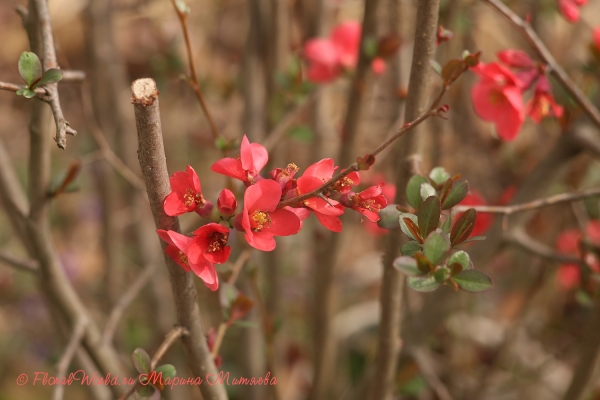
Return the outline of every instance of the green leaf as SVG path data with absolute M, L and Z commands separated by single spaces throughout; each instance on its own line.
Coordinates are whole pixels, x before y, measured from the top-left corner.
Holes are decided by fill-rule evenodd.
M 437 193 L 435 189 L 431 184 L 427 183 L 423 183 L 420 187 L 420 195 L 423 201 L 432 196 L 436 196 L 438 194 Z
M 145 400 L 160 400 L 160 391 L 151 384 L 146 384 L 148 385 L 142 386 L 138 385 L 135 391 L 136 399 Z
M 469 238 L 461 243 L 462 244 L 463 244 L 476 241 L 482 241 L 486 239 L 486 236 L 475 236 L 470 238 Z
M 432 264 L 421 252 L 416 252 L 413 256 L 417 262 L 417 267 L 421 270 L 423 274 L 428 273 L 432 270 L 434 266 Z
M 397 205 L 391 204 L 381 210 L 379 214 L 380 218 L 377 223 L 379 227 L 386 229 L 390 229 L 399 228 L 399 217 L 402 212 L 397 209 Z
M 492 280 L 487 275 L 480 271 L 472 269 L 467 269 L 469 270 L 464 270 L 453 277 L 452 280 L 463 290 L 470 292 L 480 292 L 488 290 L 492 288 L 493 286 Z
M 440 192 L 439 197 L 441 202 L 443 203 L 447 197 L 453 185 L 454 180 L 453 182 L 452 178 L 449 178 L 444 184 L 441 189 Z
M 451 231 L 450 239 L 453 246 L 461 243 L 467 240 L 474 228 L 476 220 L 476 210 L 472 208 L 466 211 L 456 222 L 453 227 Z
M 447 257 L 450 246 L 450 241 L 446 233 L 441 230 L 437 229 L 436 231 L 431 233 L 426 239 L 424 245 L 424 255 L 431 263 L 435 265 L 439 265 Z
M 301 126 L 297 126 L 291 129 L 288 133 L 290 137 L 300 142 L 309 143 L 313 141 L 314 135 L 313 130 L 307 126 L 303 125 Z
M 16 95 L 24 95 L 24 94 L 27 89 L 25 88 L 20 88 L 16 91 Z
M 443 284 L 450 276 L 450 271 L 447 267 L 443 267 L 436 270 L 433 275 L 435 279 L 438 283 Z
M 155 371 L 158 373 L 162 373 L 163 380 L 164 379 L 168 378 L 173 379 L 176 375 L 176 370 L 174 366 L 170 364 L 164 364 L 157 367 Z
M 48 70 L 43 73 L 40 80 L 36 83 L 35 83 L 34 87 L 38 87 L 42 85 L 47 84 L 55 83 L 61 80 L 62 78 L 62 74 L 61 70 L 54 68 Z
M 378 40 L 373 37 L 369 37 L 365 39 L 364 40 L 362 48 L 362 49 L 365 56 L 370 59 L 374 58 L 377 54 L 378 44 Z
M 35 53 L 29 52 L 23 52 L 19 60 L 18 65 L 18 69 L 21 76 L 26 83 L 28 87 L 37 79 L 42 75 L 42 68 L 41 63 L 38 57 Z
M 430 275 L 424 277 L 407 277 L 407 285 L 414 290 L 420 292 L 430 292 L 435 290 L 442 285 L 438 282 L 437 282 L 434 276 Z
M 149 374 L 151 371 L 151 358 L 145 350 L 141 348 L 136 348 L 132 355 L 133 363 L 136 370 L 141 374 Z
M 440 200 L 435 196 L 430 196 L 424 201 L 419 209 L 418 214 L 418 225 L 422 236 L 426 237 L 437 228 L 439 223 L 441 210 L 440 207 Z
M 420 192 L 421 184 L 428 182 L 427 178 L 423 176 L 419 175 L 413 175 L 409 181 L 406 188 L 406 195 L 409 205 L 416 209 L 419 208 L 423 201 Z
M 449 173 L 442 167 L 437 167 L 432 169 L 429 175 L 429 178 L 438 185 L 441 185 L 447 181 L 450 177 Z
M 420 252 L 422 249 L 420 244 L 416 241 L 409 241 L 402 246 L 401 250 L 401 254 L 405 256 L 409 256 L 412 257 L 416 252 Z
M 417 239 L 413 234 L 409 228 L 404 220 L 404 218 L 408 218 L 414 222 L 418 227 L 418 219 L 416 215 L 407 213 L 401 213 L 399 219 L 400 227 L 403 233 L 407 235 L 410 238 L 414 240 L 418 240 Z
M 456 252 L 452 254 L 448 260 L 448 265 L 450 265 L 454 263 L 457 263 L 461 265 L 464 270 L 473 268 L 470 259 L 469 254 L 464 251 L 461 250 Z
M 430 65 L 438 75 L 442 76 L 442 68 L 440 64 L 436 61 L 432 59 L 431 58 L 429 62 L 430 64 Z
M 402 256 L 395 259 L 392 265 L 401 272 L 409 276 L 416 276 L 423 275 L 423 273 L 417 266 L 417 262 L 414 258 L 407 256 Z
M 459 179 L 454 182 L 448 194 L 442 203 L 442 209 L 445 210 L 450 208 L 460 203 L 466 196 L 469 190 L 467 181 L 463 179 Z
M 29 89 L 25 89 L 23 92 L 23 96 L 26 98 L 33 98 L 35 95 L 35 91 Z
M 451 214 L 449 215 L 448 215 L 442 227 L 442 229 L 445 233 L 449 235 L 452 225 L 452 218 Z

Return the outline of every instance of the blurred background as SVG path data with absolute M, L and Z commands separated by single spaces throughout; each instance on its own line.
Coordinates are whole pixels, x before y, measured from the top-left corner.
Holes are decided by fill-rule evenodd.
M 113 342 L 134 376 L 129 354 L 139 346 L 152 354 L 175 322 L 170 285 L 147 201 L 107 160 L 98 143 L 102 137 L 127 166 L 139 176 L 136 133 L 129 86 L 134 79 L 152 77 L 158 85 L 166 153 L 170 174 L 192 164 L 200 177 L 205 197 L 214 203 L 226 180 L 209 169 L 220 156 L 208 122 L 184 76 L 190 74 L 181 26 L 169 0 L 51 0 L 50 9 L 60 68 L 86 71 L 84 83 L 59 83 L 60 97 L 65 117 L 79 134 L 68 138 L 67 150 L 52 149 L 52 174 L 58 182 L 75 159 L 83 166 L 72 191 L 54 199 L 51 210 L 54 241 L 67 274 L 101 328 L 110 310 L 145 268 L 153 268 L 152 277 L 117 325 Z M 403 346 L 395 379 L 395 399 L 561 399 L 583 355 L 598 352 L 584 339 L 594 323 L 594 299 L 558 273 L 561 263 L 502 242 L 500 217 L 486 231 L 489 240 L 468 246 L 476 266 L 494 279 L 495 289 L 482 294 L 457 293 L 446 287 L 427 295 L 406 290 L 403 301 L 406 317 L 402 327 Z M 319 328 L 314 322 L 322 304 L 316 303 L 320 269 L 333 267 L 330 325 L 333 348 L 327 374 L 327 399 L 366 399 L 376 348 L 381 274 L 382 231 L 356 213 L 347 213 L 338 245 L 323 249 L 330 236 L 311 216 L 298 236 L 278 239 L 277 250 L 268 254 L 253 253 L 236 286 L 256 304 L 244 321 L 228 329 L 221 349 L 222 369 L 236 376 L 264 376 L 267 370 L 278 379 L 277 387 L 227 387 L 231 399 L 307 399 L 313 379 Z M 337 156 L 348 99 L 351 72 L 324 86 L 307 81 L 301 49 L 308 38 L 327 35 L 337 23 L 363 20 L 363 0 L 189 0 L 188 26 L 200 84 L 217 126 L 235 153 L 243 134 L 259 143 L 279 134 L 266 171 L 295 162 L 301 171 L 321 158 Z M 427 120 L 420 168 L 425 175 L 435 165 L 466 178 L 483 203 L 498 204 L 595 187 L 600 183 L 600 137 L 563 89 L 553 81 L 553 93 L 566 112 L 560 120 L 549 118 L 538 124 L 527 121 L 517 139 L 509 143 L 497 140 L 492 125 L 479 119 L 472 110 L 470 91 L 478 77 L 468 72 L 453 85 L 443 102 L 450 105 L 449 120 Z M 64 348 L 33 274 L 0 265 L 0 400 L 49 399 L 53 387 L 14 384 L 18 374 L 53 370 Z M 375 148 L 402 121 L 415 29 L 416 0 L 380 0 L 377 35 L 399 34 L 401 44 L 382 75 L 367 75 L 358 139 L 350 160 Z M 531 23 L 549 49 L 589 98 L 597 98 L 600 53 L 592 44 L 591 32 L 600 17 L 600 3 L 591 0 L 582 10 L 582 20 L 572 25 L 559 13 L 555 0 L 507 1 L 520 16 L 530 15 Z M 436 59 L 441 65 L 465 51 L 482 51 L 481 61 L 496 61 L 496 52 L 510 47 L 536 55 L 506 20 L 480 0 L 442 0 L 439 21 L 454 37 L 437 48 Z M 509 222 L 524 224 L 530 237 L 554 249 L 562 232 L 579 228 L 599 218 L 598 199 L 537 210 Z M 29 99 L 0 91 L 0 135 L 23 183 L 27 182 Z M 0 81 L 21 83 L 16 64 L 21 53 L 29 50 L 27 36 L 15 8 L 17 0 L 0 1 Z M 387 181 L 387 200 L 393 201 L 392 151 L 379 157 L 373 169 L 362 174 L 362 187 Z M 225 288 L 214 294 L 197 281 L 206 328 L 219 326 Z M 19 257 L 27 254 L 11 231 L 6 213 L 0 213 L 0 251 Z M 174 364 L 180 377 L 191 376 L 180 345 L 175 345 L 162 360 Z M 164 399 L 197 399 L 201 394 L 193 385 L 164 390 Z M 585 399 L 600 399 L 600 370 L 592 368 L 592 385 Z M 88 399 L 91 395 L 86 387 L 68 386 L 65 399 Z M 196 214 L 181 217 L 184 232 L 195 230 L 202 220 Z M 584 132 L 590 140 L 586 146 L 571 141 L 576 132 Z M 323 251 L 334 251 L 333 265 L 323 266 Z M 432 98 L 442 83 L 436 75 L 431 88 Z M 240 237 L 231 236 L 231 246 L 239 253 Z M 232 266 L 219 266 L 223 279 Z

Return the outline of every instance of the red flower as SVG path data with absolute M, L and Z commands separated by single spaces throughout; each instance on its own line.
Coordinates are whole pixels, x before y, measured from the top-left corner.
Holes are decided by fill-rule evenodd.
M 477 213 L 477 217 L 474 228 L 470 236 L 471 237 L 478 236 L 483 234 L 492 226 L 494 219 L 493 215 L 488 213 Z M 466 206 L 472 206 L 487 205 L 486 199 L 478 192 L 472 189 L 463 200 L 458 204 Z M 456 220 L 458 220 L 462 214 L 456 215 Z
M 168 231 L 160 229 L 155 230 L 159 236 L 167 245 L 165 252 L 170 258 L 183 268 L 187 272 L 191 271 L 187 255 L 187 251 L 189 246 L 193 239 L 191 238 L 173 231 Z
M 211 169 L 215 172 L 241 180 L 247 186 L 248 186 L 262 179 L 258 172 L 265 166 L 268 161 L 268 154 L 266 149 L 261 145 L 257 143 L 250 143 L 245 134 L 241 144 L 240 156 L 234 159 L 229 157 L 221 159 L 213 164 Z
M 542 75 L 538 81 L 533 98 L 526 104 L 526 113 L 537 123 L 541 122 L 541 119 L 548 116 L 553 116 L 560 118 L 563 114 L 563 107 L 559 105 L 555 102 L 551 92 L 551 87 L 546 77 Z
M 570 22 L 575 22 L 579 20 L 580 14 L 579 7 L 585 4 L 588 0 L 558 0 L 558 6 L 560 11 L 566 19 Z
M 331 40 L 337 51 L 339 64 L 344 68 L 351 69 L 355 67 L 358 61 L 360 41 L 361 37 L 361 24 L 354 21 L 350 21 L 338 25 L 334 28 L 331 34 Z
M 522 95 L 519 82 L 511 70 L 497 63 L 493 62 L 486 65 L 482 63 L 472 69 L 482 78 L 479 82 L 473 86 L 471 94 L 475 112 L 483 119 L 494 123 L 498 134 L 501 139 L 508 141 L 515 139 L 519 131 L 524 120 L 524 113 Z
M 527 53 L 520 50 L 511 49 L 507 49 L 497 53 L 498 59 L 510 67 L 522 69 L 535 68 L 535 66 L 532 60 Z
M 282 196 L 285 196 L 288 192 L 296 187 L 296 183 L 294 179 L 295 174 L 298 172 L 299 168 L 294 164 L 290 162 L 285 169 L 279 168 L 272 170 L 269 174 L 271 178 L 279 184 L 282 190 Z
M 599 51 L 600 51 L 600 27 L 597 27 L 592 30 L 592 39 L 594 44 Z
M 348 206 L 364 215 L 372 222 L 376 222 L 380 219 L 379 214 L 380 210 L 387 205 L 387 201 L 382 193 L 382 188 L 383 184 L 371 187 L 357 194 L 354 194 L 348 197 L 349 201 Z
M 572 289 L 580 285 L 581 281 L 581 272 L 579 266 L 576 264 L 562 264 L 558 269 L 556 278 L 558 283 L 563 289 L 568 290 Z
M 556 241 L 556 249 L 561 253 L 573 255 L 579 255 L 579 242 L 581 241 L 582 235 L 578 229 L 574 228 L 563 232 L 559 235 Z
M 376 175 L 371 182 L 383 182 L 379 185 L 382 187 L 382 194 L 386 200 L 386 204 L 390 204 L 394 201 L 396 193 L 396 185 L 388 183 L 383 183 L 385 180 L 383 175 Z M 362 224 L 367 230 L 370 233 L 376 236 L 379 236 L 388 232 L 388 229 L 383 228 L 379 227 L 377 223 L 367 220 Z
M 195 211 L 200 215 L 204 217 L 208 216 L 212 210 L 213 205 L 202 196 L 200 181 L 198 176 L 193 168 L 188 165 L 186 172 L 175 172 L 170 179 L 170 184 L 172 192 L 164 199 L 164 210 L 167 215 L 172 216 L 177 216 L 188 212 Z
M 244 206 L 241 224 L 246 233 L 245 237 L 248 243 L 254 248 L 265 251 L 272 251 L 276 246 L 274 236 L 287 236 L 295 234 L 300 230 L 300 220 L 296 214 L 286 209 L 276 209 L 282 194 L 280 185 L 276 182 L 272 180 L 263 180 L 247 188 L 244 197 Z
M 237 207 L 237 202 L 234 194 L 228 189 L 223 189 L 220 194 L 217 201 L 217 206 L 220 213 L 223 217 L 228 217 L 234 214 Z
M 379 75 L 383 74 L 386 70 L 386 64 L 384 60 L 380 57 L 378 57 L 372 60 L 371 67 L 372 71 L 377 75 Z
M 337 50 L 332 41 L 328 39 L 317 38 L 308 40 L 304 47 L 304 56 L 308 62 L 307 78 L 311 81 L 317 83 L 325 83 L 333 80 L 340 74 L 340 67 L 338 61 L 338 57 Z
M 215 223 L 209 223 L 194 231 L 195 236 L 189 246 L 187 253 L 189 259 L 191 263 L 200 263 L 204 259 L 213 264 L 220 264 L 226 262 L 230 255 L 231 249 L 227 244 L 229 233 L 229 229 L 222 225 Z

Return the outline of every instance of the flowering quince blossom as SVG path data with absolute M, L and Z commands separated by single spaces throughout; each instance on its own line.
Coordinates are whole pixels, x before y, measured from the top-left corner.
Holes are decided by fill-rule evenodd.
M 541 119 L 548 116 L 553 116 L 559 118 L 563 115 L 563 107 L 559 105 L 555 102 L 551 92 L 551 88 L 547 78 L 543 74 L 539 79 L 535 89 L 534 95 L 530 101 L 526 104 L 526 113 L 537 123 L 541 122 Z
M 260 170 L 268 163 L 268 154 L 266 149 L 261 145 L 257 143 L 250 143 L 245 134 L 241 144 L 240 155 L 236 158 L 224 158 L 214 163 L 211 168 L 215 172 L 240 180 L 247 186 L 248 186 L 264 178 L 259 175 Z
M 593 43 L 598 51 L 600 51 L 600 27 L 597 27 L 592 30 L 592 39 Z
M 580 16 L 580 12 L 579 8 L 587 3 L 587 0 L 558 0 L 558 6 L 560 11 L 565 18 L 570 22 L 575 22 L 579 20 Z
M 558 252 L 569 255 L 581 257 L 582 243 L 584 236 L 579 229 L 574 228 L 565 231 L 560 234 L 556 241 L 556 248 Z M 559 266 L 556 279 L 559 286 L 565 290 L 569 290 L 579 286 L 581 283 L 581 269 L 579 265 L 568 263 Z M 595 246 L 600 246 L 600 221 L 595 220 L 589 222 L 586 227 L 585 232 L 587 239 Z M 591 270 L 595 273 L 600 273 L 600 261 L 593 253 L 586 253 L 584 260 Z
M 383 184 L 370 187 L 363 191 L 357 194 L 353 192 L 350 192 L 344 196 L 341 197 L 340 203 L 359 212 L 373 222 L 376 222 L 380 219 L 379 214 L 380 210 L 386 206 L 387 202 L 382 189 Z
M 280 185 L 276 182 L 271 180 L 262 180 L 248 188 L 244 195 L 244 207 L 241 219 L 241 225 L 246 233 L 245 237 L 250 246 L 263 251 L 272 251 L 276 246 L 274 236 L 287 236 L 296 234 L 300 229 L 300 220 L 296 214 L 286 209 L 276 209 L 282 194 Z
M 218 277 L 213 263 L 210 262 L 204 258 L 189 257 L 189 250 L 195 239 L 181 234 L 174 231 L 158 229 L 156 231 L 161 239 L 167 243 L 166 254 L 187 272 L 192 271 L 203 280 L 206 286 L 213 291 L 217 290 L 218 286 Z
M 170 216 L 177 216 L 188 212 L 193 211 L 204 217 L 211 213 L 213 206 L 210 202 L 206 201 L 202 195 L 200 181 L 198 176 L 192 167 L 188 166 L 185 172 L 176 172 L 170 179 L 170 183 L 172 192 L 164 199 L 164 209 L 166 214 Z
M 499 137 L 504 140 L 510 141 L 516 138 L 523 123 L 525 116 L 522 95 L 518 80 L 511 70 L 498 63 L 494 62 L 486 64 L 480 62 L 473 70 L 476 74 L 480 76 L 481 80 L 473 86 L 471 93 L 475 112 L 484 120 L 489 121 L 494 123 Z
M 237 206 L 237 201 L 234 194 L 228 189 L 223 189 L 220 194 L 217 201 L 217 207 L 221 215 L 225 217 L 230 217 L 235 213 Z

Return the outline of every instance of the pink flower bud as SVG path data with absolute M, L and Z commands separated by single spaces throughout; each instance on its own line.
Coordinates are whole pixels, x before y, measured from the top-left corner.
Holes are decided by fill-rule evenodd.
M 235 196 L 231 191 L 227 189 L 223 189 L 220 194 L 217 201 L 217 205 L 218 209 L 222 216 L 228 217 L 234 214 L 236 210 L 237 206 L 237 202 Z

